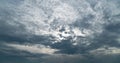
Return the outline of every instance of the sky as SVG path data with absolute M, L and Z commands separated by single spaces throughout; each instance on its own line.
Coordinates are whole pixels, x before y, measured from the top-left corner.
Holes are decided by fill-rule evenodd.
M 120 0 L 0 0 L 0 63 L 118 63 L 120 62 L 119 58 L 120 58 L 120 12 Z

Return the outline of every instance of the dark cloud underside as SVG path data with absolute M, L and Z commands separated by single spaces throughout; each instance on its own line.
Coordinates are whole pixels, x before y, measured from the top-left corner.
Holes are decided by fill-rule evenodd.
M 93 0 L 65 0 L 67 1 L 61 0 L 49 0 L 51 1 L 43 0 L 36 1 L 28 0 L 0 0 L 0 63 L 120 63 L 120 10 L 120 1 L 118 0 L 99 0 L 101 1 Z

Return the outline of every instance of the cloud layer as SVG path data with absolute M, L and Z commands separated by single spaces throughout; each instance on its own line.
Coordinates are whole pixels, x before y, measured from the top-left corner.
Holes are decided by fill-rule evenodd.
M 48 0 L 33 0 L 35 1 L 29 0 L 20 0 L 22 1 L 17 0 L 13 0 L 9 1 L 5 0 L 1 0 L 0 5 L 0 40 L 1 44 L 0 45 L 0 58 L 4 57 L 3 62 L 0 60 L 1 63 L 9 63 L 4 61 L 7 56 L 11 57 L 14 56 L 21 59 L 32 63 L 36 62 L 47 63 L 60 63 L 58 62 L 65 63 L 86 63 L 90 62 L 95 63 L 119 63 L 120 61 L 116 58 L 119 58 L 120 50 L 120 20 L 120 5 L 120 1 L 118 0 L 88 0 Z M 10 58 L 6 59 L 13 63 L 14 61 Z M 113 60 L 109 61 L 108 60 L 112 59 L 113 56 Z M 16 62 L 19 61 L 16 58 Z

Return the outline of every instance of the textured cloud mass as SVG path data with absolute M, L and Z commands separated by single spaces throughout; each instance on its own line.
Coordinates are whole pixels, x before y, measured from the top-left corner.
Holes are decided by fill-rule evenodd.
M 118 0 L 9 0 L 11 1 L 5 0 L 1 0 L 0 5 L 0 43 L 1 41 L 0 48 L 0 59 L 1 57 L 0 63 L 20 63 L 18 62 L 27 63 L 119 63 L 120 61 L 118 60 L 120 52 L 120 10 L 120 1 Z M 24 60 L 23 62 L 20 60 Z

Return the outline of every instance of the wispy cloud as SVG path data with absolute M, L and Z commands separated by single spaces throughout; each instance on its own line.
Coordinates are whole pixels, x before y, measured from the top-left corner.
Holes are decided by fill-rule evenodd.
M 101 47 L 97 49 L 89 51 L 91 52 L 89 53 L 96 54 L 94 55 L 98 54 L 107 55 L 116 54 L 120 54 L 120 48 L 116 47 L 111 47 L 103 46 L 105 47 Z
M 38 54 L 53 54 L 57 51 L 59 50 L 56 49 L 52 49 L 51 47 L 42 45 L 40 44 L 35 44 L 31 45 L 33 44 L 28 45 L 22 44 L 24 45 L 18 44 L 7 44 L 9 43 L 5 44 L 6 46 L 11 47 L 14 49 L 24 51 L 35 54 L 37 53 Z

